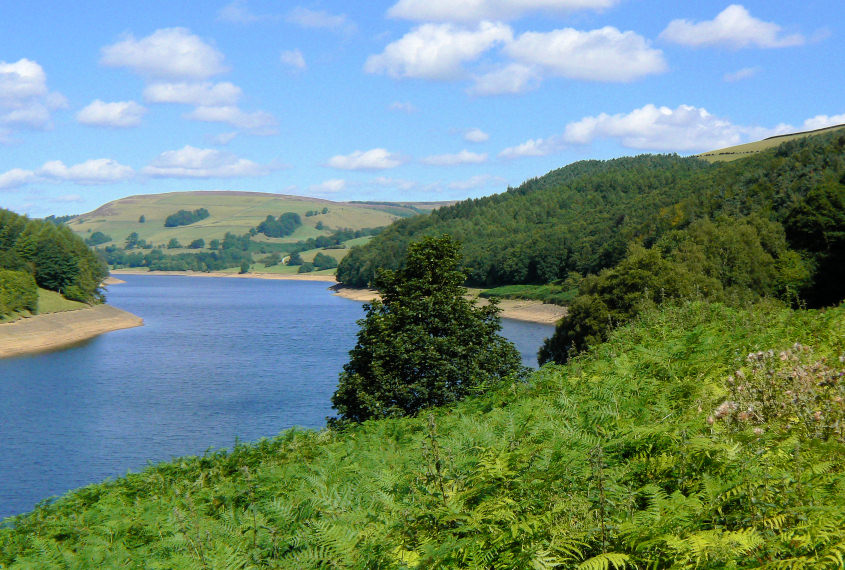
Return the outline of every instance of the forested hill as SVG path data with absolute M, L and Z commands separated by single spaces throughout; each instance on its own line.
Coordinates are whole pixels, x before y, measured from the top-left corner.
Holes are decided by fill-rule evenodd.
M 34 220 L 0 208 L 0 318 L 23 311 L 36 312 L 37 287 L 62 293 L 68 299 L 90 303 L 102 300 L 100 285 L 108 274 L 108 269 L 103 260 L 65 226 L 42 220 Z
M 826 184 L 845 184 L 845 135 L 834 132 L 786 142 L 779 147 L 730 163 L 710 164 L 696 157 L 683 158 L 676 155 L 646 155 L 603 161 L 582 161 L 554 171 L 495 196 L 469 200 L 435 210 L 429 215 L 398 221 L 366 245 L 352 250 L 338 268 L 338 279 L 349 286 L 366 286 L 378 267 L 395 268 L 401 266 L 408 242 L 421 236 L 448 233 L 463 242 L 466 269 L 471 284 L 486 285 L 546 283 L 565 278 L 572 270 L 584 275 L 618 264 L 631 242 L 649 246 L 668 230 L 685 228 L 695 220 L 722 217 L 738 218 L 756 213 L 780 224 L 807 196 L 810 191 Z

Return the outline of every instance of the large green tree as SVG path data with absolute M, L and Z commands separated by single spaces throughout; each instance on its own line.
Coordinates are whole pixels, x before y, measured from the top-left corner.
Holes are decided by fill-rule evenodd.
M 377 274 L 375 284 L 382 298 L 365 306 L 366 317 L 361 320 L 357 344 L 350 353 L 350 360 L 344 367 L 331 403 L 340 414 L 334 425 L 377 418 L 411 415 L 427 407 L 446 405 L 486 389 L 506 379 L 517 379 L 524 371 L 515 346 L 500 335 L 499 309 L 495 303 L 483 307 L 466 298 L 465 274 L 460 271 L 460 245 L 449 236 L 427 237 L 409 245 L 405 267 L 396 271 L 384 270 Z

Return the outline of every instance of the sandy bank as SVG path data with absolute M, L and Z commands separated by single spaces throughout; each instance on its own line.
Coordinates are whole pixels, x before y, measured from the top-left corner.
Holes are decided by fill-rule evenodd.
M 553 325 L 566 315 L 566 308 L 557 305 L 545 304 L 539 301 L 527 300 L 510 300 L 506 299 L 500 301 L 499 305 L 502 310 L 501 314 L 503 318 Z M 362 289 L 340 286 L 332 288 L 337 296 L 360 302 L 368 302 L 378 298 L 378 291 L 371 289 Z M 484 305 L 489 301 L 485 299 L 476 297 L 479 304 Z
M 336 283 L 335 275 L 321 274 L 313 274 L 309 273 L 299 274 L 257 273 L 252 272 L 244 274 L 220 272 L 169 271 L 153 271 L 126 269 L 116 269 L 109 272 L 113 275 L 140 275 L 163 276 L 171 275 L 180 276 L 203 277 L 247 278 L 255 279 L 316 281 Z
M 108 305 L 98 305 L 93 307 L 79 310 L 38 315 L 6 324 L 0 324 L 0 358 L 55 349 L 91 338 L 107 332 L 140 326 L 144 323 L 140 317 Z

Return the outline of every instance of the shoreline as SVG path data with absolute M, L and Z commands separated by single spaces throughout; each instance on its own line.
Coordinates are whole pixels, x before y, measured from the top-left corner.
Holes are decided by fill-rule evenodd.
M 566 315 L 566 308 L 558 305 L 548 304 L 532 300 L 502 299 L 498 302 L 501 309 L 500 317 L 503 318 L 549 325 L 553 325 Z M 378 291 L 370 289 L 346 287 L 339 284 L 331 288 L 336 296 L 359 302 L 371 302 L 379 297 Z M 473 296 L 480 306 L 488 304 L 487 299 Z
M 172 271 L 149 271 L 126 269 L 111 270 L 111 275 L 142 275 L 241 278 L 255 279 L 317 281 L 335 284 L 330 288 L 334 295 L 347 299 L 360 302 L 370 302 L 378 297 L 378 292 L 372 289 L 348 287 L 338 283 L 334 275 L 322 274 L 315 275 L 310 273 L 300 274 L 254 273 L 239 274 L 235 273 L 214 272 Z M 566 308 L 558 305 L 548 304 L 532 300 L 501 299 L 499 303 L 502 318 L 549 325 L 553 325 L 566 315 Z M 481 306 L 488 304 L 486 299 L 475 297 Z
M 144 320 L 130 313 L 109 305 L 104 304 L 77 310 L 37 315 L 0 325 L 0 358 L 4 358 L 49 351 L 62 348 L 113 331 L 142 326 Z

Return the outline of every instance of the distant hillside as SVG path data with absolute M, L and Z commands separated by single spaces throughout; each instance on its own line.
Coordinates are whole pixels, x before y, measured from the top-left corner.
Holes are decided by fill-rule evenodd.
M 763 140 L 706 152 L 698 155 L 697 156 L 710 162 L 727 161 L 731 161 L 758 153 L 764 150 L 778 146 L 785 142 L 810 136 L 824 133 L 830 131 L 845 130 L 845 124 L 809 131 L 775 136 L 767 138 Z
M 273 240 L 279 242 L 293 242 L 328 235 L 335 229 L 346 228 L 355 230 L 385 226 L 398 219 L 415 215 L 424 209 L 413 204 L 378 204 L 335 202 L 315 198 L 250 192 L 203 191 L 199 192 L 182 192 L 131 196 L 108 203 L 91 212 L 77 216 L 66 223 L 69 228 L 82 237 L 88 237 L 95 232 L 101 232 L 112 239 L 99 245 L 112 245 L 123 246 L 128 235 L 135 232 L 139 238 L 154 246 L 165 245 L 173 238 L 185 245 L 199 238 L 209 242 L 213 239 L 223 239 L 227 231 L 240 236 L 260 224 L 268 215 L 277 216 L 288 211 L 301 215 L 302 225 L 291 235 Z M 199 208 L 208 209 L 210 216 L 189 225 L 165 228 L 165 218 L 181 210 L 193 211 Z M 308 217 L 309 212 L 320 212 Z

